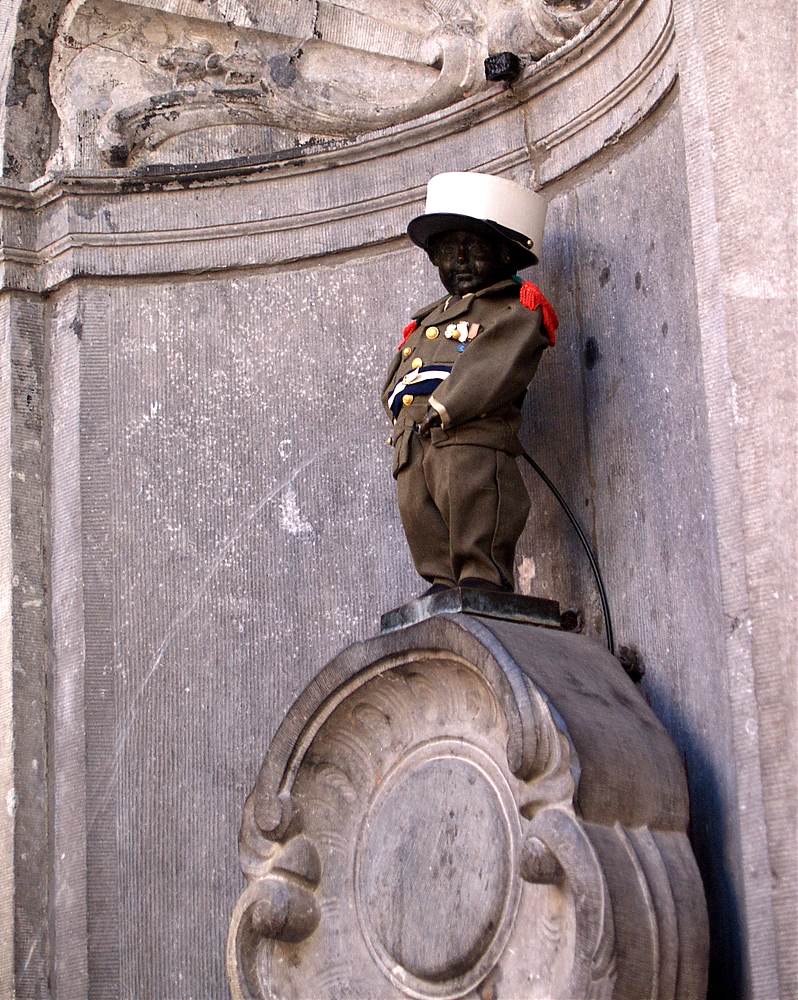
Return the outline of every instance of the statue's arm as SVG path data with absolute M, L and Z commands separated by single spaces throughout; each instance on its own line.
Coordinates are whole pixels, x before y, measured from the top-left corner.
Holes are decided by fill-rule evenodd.
M 393 421 L 393 416 L 389 407 L 388 402 L 395 379 L 396 373 L 400 365 L 401 359 L 401 352 L 395 351 L 390 363 L 388 371 L 381 395 L 382 404 L 390 420 Z
M 443 427 L 447 429 L 501 410 L 523 394 L 534 375 L 542 353 L 549 343 L 543 328 L 541 309 L 531 311 L 516 302 L 498 306 L 495 315 L 456 362 L 450 376 L 430 397 L 430 406 L 440 416 Z

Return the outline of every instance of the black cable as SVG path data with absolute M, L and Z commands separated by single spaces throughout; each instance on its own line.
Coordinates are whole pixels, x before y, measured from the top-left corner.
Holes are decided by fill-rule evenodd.
M 611 654 L 615 655 L 614 638 L 608 599 L 596 557 L 585 534 L 572 510 L 565 499 L 543 470 L 527 452 L 522 450 L 523 457 L 527 461 L 553 494 L 573 526 L 580 540 L 591 566 L 599 594 L 605 623 L 607 645 Z

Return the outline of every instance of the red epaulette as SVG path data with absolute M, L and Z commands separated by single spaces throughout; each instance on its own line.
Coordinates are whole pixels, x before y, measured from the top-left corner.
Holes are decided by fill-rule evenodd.
M 554 346 L 556 342 L 556 333 L 559 323 L 555 310 L 540 289 L 533 282 L 523 281 L 520 290 L 520 301 L 523 306 L 531 310 L 542 308 L 543 327 L 549 341 L 550 346 Z
M 401 350 L 408 339 L 417 328 L 418 324 L 415 319 L 410 321 L 404 329 L 401 342 L 397 345 L 397 351 Z

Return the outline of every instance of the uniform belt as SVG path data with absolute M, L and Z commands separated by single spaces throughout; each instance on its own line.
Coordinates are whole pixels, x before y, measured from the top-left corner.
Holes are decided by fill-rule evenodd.
M 432 394 L 444 380 L 448 378 L 451 372 L 452 365 L 431 365 L 412 370 L 396 383 L 389 397 L 388 405 L 394 417 L 397 417 L 402 408 L 404 396 L 427 396 Z

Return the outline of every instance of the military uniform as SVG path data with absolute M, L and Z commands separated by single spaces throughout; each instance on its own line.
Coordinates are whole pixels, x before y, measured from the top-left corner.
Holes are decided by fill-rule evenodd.
M 478 578 L 512 589 L 514 552 L 529 510 L 529 499 L 515 459 L 522 452 L 518 437 L 523 399 L 545 348 L 553 342 L 556 318 L 535 286 L 508 279 L 461 298 L 447 296 L 417 312 L 392 360 L 382 394 L 383 403 L 393 422 L 394 465 L 400 513 L 416 569 L 428 581 L 451 586 L 466 578 Z M 416 429 L 431 407 L 440 414 L 442 426 L 432 429 L 430 438 L 421 438 Z

